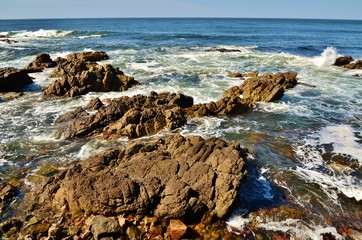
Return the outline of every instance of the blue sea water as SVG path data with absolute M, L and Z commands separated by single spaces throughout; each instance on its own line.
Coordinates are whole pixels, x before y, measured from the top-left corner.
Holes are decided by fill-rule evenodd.
M 122 69 L 127 74 L 132 75 L 143 85 L 123 93 L 90 93 L 77 99 L 59 99 L 50 101 L 41 99 L 41 87 L 50 85 L 49 71 L 32 74 L 35 82 L 21 98 L 0 103 L 0 175 L 4 178 L 18 177 L 26 169 L 27 183 L 31 184 L 42 175 L 42 167 L 72 161 L 79 160 L 108 147 L 127 143 L 127 139 L 112 141 L 89 140 L 67 141 L 57 138 L 55 120 L 61 115 L 85 104 L 95 96 L 103 98 L 147 93 L 152 90 L 158 91 L 179 91 L 194 97 L 195 102 L 215 101 L 221 97 L 223 90 L 242 83 L 239 79 L 228 78 L 228 74 L 239 71 L 282 72 L 289 71 L 298 73 L 299 81 L 313 86 L 300 85 L 286 93 L 282 100 L 275 103 L 259 103 L 252 113 L 230 118 L 224 117 L 210 117 L 193 120 L 179 131 L 184 135 L 198 134 L 204 137 L 218 136 L 228 140 L 236 140 L 255 151 L 254 159 L 249 160 L 249 177 L 242 187 L 240 208 L 230 220 L 230 224 L 238 228 L 248 222 L 247 216 L 249 212 L 282 204 L 295 204 L 309 210 L 309 216 L 301 222 L 287 222 L 264 225 L 264 229 L 282 229 L 301 239 L 319 239 L 321 232 L 343 225 L 362 231 L 362 78 L 351 77 L 355 74 L 362 74 L 362 70 L 349 70 L 333 66 L 336 56 L 349 55 L 362 60 L 362 21 L 342 20 L 265 19 L 217 19 L 181 18 L 141 19 L 52 19 L 30 20 L 0 20 L 0 40 L 5 38 L 17 41 L 11 44 L 0 41 L 0 67 L 22 67 L 32 61 L 39 52 L 47 52 L 54 58 L 78 51 L 105 51 L 111 56 L 107 62 Z M 216 48 L 236 49 L 240 52 L 223 53 L 212 51 Z M 333 221 L 331 226 L 323 222 Z

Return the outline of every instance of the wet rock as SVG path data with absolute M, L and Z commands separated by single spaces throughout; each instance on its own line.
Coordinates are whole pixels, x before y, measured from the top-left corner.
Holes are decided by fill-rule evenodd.
M 122 231 L 120 227 L 116 218 L 114 217 L 106 217 L 101 215 L 97 215 L 92 217 L 89 224 L 89 229 L 92 233 L 94 237 L 95 240 L 96 240 L 108 237 L 112 237 L 112 239 L 114 239 L 122 235 Z
M 250 222 L 250 226 L 254 229 L 258 229 L 259 224 L 263 223 L 274 222 L 279 222 L 284 221 L 288 219 L 301 219 L 305 216 L 305 212 L 301 209 L 295 207 L 287 206 L 282 206 L 278 207 L 269 209 L 261 209 L 255 212 L 250 213 L 249 216 Z
M 93 62 L 110 59 L 106 52 L 102 51 L 96 51 L 94 52 L 83 52 L 73 53 L 66 56 L 66 57 L 68 61 L 72 61 L 76 60 Z
M 52 68 L 56 66 L 57 64 L 57 63 L 53 61 L 47 53 L 41 53 L 37 55 L 35 60 L 23 69 L 25 70 L 29 73 L 36 72 L 41 72 L 46 68 Z
M 0 178 L 0 214 L 2 215 L 6 210 L 9 205 L 13 200 L 16 195 L 16 188 L 12 185 L 3 181 Z
M 297 85 L 297 73 L 279 73 L 275 74 L 271 73 L 266 73 L 262 76 L 252 77 L 244 81 L 244 83 L 239 87 L 233 87 L 229 89 L 224 92 L 224 97 L 237 97 L 241 94 L 243 95 L 243 99 L 247 99 L 254 103 L 259 101 L 270 102 L 275 101 L 279 99 L 283 96 L 285 89 L 292 88 Z
M 341 56 L 343 57 L 338 57 L 335 61 L 334 65 L 337 66 L 343 66 L 348 64 L 352 62 L 353 61 L 355 60 L 350 56 Z
M 259 71 L 251 71 L 253 72 L 246 73 L 245 72 L 244 77 L 257 77 L 259 75 Z
M 358 74 L 353 74 L 352 77 L 362 77 L 362 75 Z
M 234 142 L 228 142 L 215 138 L 205 140 L 197 136 L 191 136 L 185 137 L 178 134 L 145 142 L 135 141 L 125 147 L 108 151 L 84 161 L 53 177 L 42 187 L 38 190 L 33 201 L 44 207 L 48 207 L 57 212 L 64 212 L 71 215 L 82 214 L 91 214 L 113 216 L 131 213 L 153 215 L 158 218 L 189 218 L 189 221 L 197 221 L 206 213 L 221 218 L 227 214 L 237 196 L 237 190 L 246 173 L 242 156 L 247 152 Z
M 0 68 L 0 92 L 17 92 L 19 91 L 24 87 L 28 85 L 33 83 L 33 81 L 29 75 L 25 72 L 22 70 L 14 68 Z
M 8 238 L 12 236 L 13 236 L 19 232 L 23 224 L 23 222 L 19 219 L 9 219 L 11 220 L 7 220 L 1 223 L 0 222 L 0 226 L 1 236 L 4 238 Z
M 239 78 L 243 77 L 243 74 L 239 72 L 235 72 L 237 73 L 232 73 L 228 76 L 231 78 Z
M 127 228 L 126 233 L 129 239 L 140 239 L 141 235 L 141 233 L 139 229 L 135 226 L 131 226 Z
M 211 48 L 213 49 L 209 49 L 205 51 L 215 51 L 223 53 L 227 52 L 225 53 L 232 52 L 241 52 L 240 50 L 236 49 L 219 48 L 218 48 Z
M 168 228 L 168 232 L 172 240 L 176 240 L 180 239 L 184 236 L 187 231 L 187 227 L 182 221 L 178 220 L 170 220 L 170 223 Z
M 43 91 L 44 95 L 50 95 L 72 97 L 85 94 L 89 92 L 99 92 L 120 91 L 124 91 L 133 86 L 140 85 L 133 77 L 124 75 L 124 73 L 119 69 L 107 64 L 101 65 L 95 62 L 97 60 L 108 59 L 104 52 L 83 52 L 81 53 L 68 54 L 67 59 L 57 59 L 58 64 L 50 76 L 55 77 L 59 77 L 60 79 L 55 80 L 52 84 L 44 88 Z
M 362 60 L 355 60 L 350 56 L 344 56 L 337 58 L 334 64 L 335 66 L 339 66 L 350 69 L 362 69 Z
M 94 111 L 100 109 L 103 105 L 102 101 L 98 98 L 96 98 L 92 99 L 86 106 L 85 109 L 90 111 Z
M 4 101 L 10 101 L 21 97 L 24 96 L 24 93 L 20 92 L 5 92 L 7 93 L 2 93 L 1 95 L 1 99 Z
M 101 132 L 105 130 L 113 134 L 134 138 L 147 135 L 151 135 L 165 128 L 173 130 L 181 126 L 186 123 L 186 115 L 181 111 L 181 107 L 185 107 L 192 106 L 193 102 L 192 98 L 182 94 L 168 93 L 164 93 L 158 94 L 152 91 L 149 96 L 139 95 L 132 97 L 123 97 L 116 99 L 108 100 L 108 105 L 97 112 L 93 114 L 85 114 L 85 111 L 78 109 L 73 114 L 69 114 L 66 118 L 67 120 L 74 119 L 62 131 L 64 137 L 68 138 L 86 136 Z
M 0 42 L 4 42 L 8 44 L 18 43 L 18 41 L 6 38 L 4 39 L 0 39 Z

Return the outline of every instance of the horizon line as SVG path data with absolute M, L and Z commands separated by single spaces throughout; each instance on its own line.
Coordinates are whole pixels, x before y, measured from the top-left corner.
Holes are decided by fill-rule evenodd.
M 55 17 L 50 18 L 46 17 L 32 18 L 0 18 L 0 21 L 15 20 L 74 20 L 90 20 L 95 19 L 93 20 L 100 19 L 253 19 L 258 20 L 256 19 L 264 20 L 262 19 L 269 20 L 323 20 L 330 20 L 351 21 L 362 21 L 362 17 L 361 19 L 335 18 L 311 18 L 313 17 L 307 18 L 303 18 L 295 17 L 297 18 L 283 17 L 148 17 L 144 16 L 146 17 Z

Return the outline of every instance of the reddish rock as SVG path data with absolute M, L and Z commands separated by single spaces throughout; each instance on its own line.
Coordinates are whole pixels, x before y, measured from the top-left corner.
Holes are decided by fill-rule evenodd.
M 187 231 L 187 227 L 182 221 L 178 220 L 170 220 L 170 223 L 168 228 L 168 232 L 171 237 L 172 240 L 177 240 L 182 238 L 182 236 L 184 236 Z

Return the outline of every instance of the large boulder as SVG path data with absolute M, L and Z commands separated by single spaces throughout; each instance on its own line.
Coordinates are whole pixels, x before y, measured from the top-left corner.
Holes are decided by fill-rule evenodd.
M 265 73 L 264 75 L 260 76 L 251 77 L 244 81 L 240 87 L 235 86 L 229 89 L 224 92 L 224 97 L 238 97 L 242 94 L 244 100 L 248 100 L 254 103 L 259 101 L 270 102 L 280 99 L 283 95 L 286 89 L 292 88 L 297 85 L 297 74 L 291 73 L 285 72 L 287 73 L 275 73 L 277 74 L 269 73 Z
M 19 91 L 26 86 L 33 83 L 33 82 L 32 78 L 24 71 L 16 68 L 7 67 L 9 68 L 0 68 L 0 92 L 17 92 Z
M 35 60 L 29 64 L 23 69 L 25 70 L 29 73 L 34 72 L 40 72 L 44 70 L 46 68 L 52 68 L 56 66 L 58 64 L 50 58 L 49 54 L 45 53 L 41 53 L 37 55 Z
M 152 215 L 160 219 L 165 218 L 183 218 L 189 221 L 198 221 L 206 214 L 220 218 L 224 217 L 228 213 L 237 197 L 238 188 L 247 173 L 243 157 L 248 151 L 243 149 L 235 142 L 227 142 L 217 138 L 213 138 L 205 140 L 198 136 L 192 136 L 184 137 L 177 134 L 166 137 L 142 142 L 135 141 L 122 148 L 107 151 L 75 165 L 53 177 L 42 187 L 37 190 L 33 201 L 44 208 L 51 208 L 55 213 L 60 212 L 74 216 L 81 214 L 92 215 L 116 216 L 129 213 Z
M 101 65 L 95 62 L 99 60 L 108 59 L 108 56 L 103 52 L 84 52 L 80 53 L 69 54 L 66 59 L 59 58 L 55 60 L 58 64 L 56 68 L 52 71 L 51 77 L 56 77 L 61 78 L 56 80 L 50 85 L 44 88 L 43 91 L 44 95 L 50 95 L 72 97 L 85 94 L 89 92 L 99 92 L 120 91 L 124 91 L 131 87 L 139 84 L 133 77 L 127 76 L 119 69 L 107 64 Z

